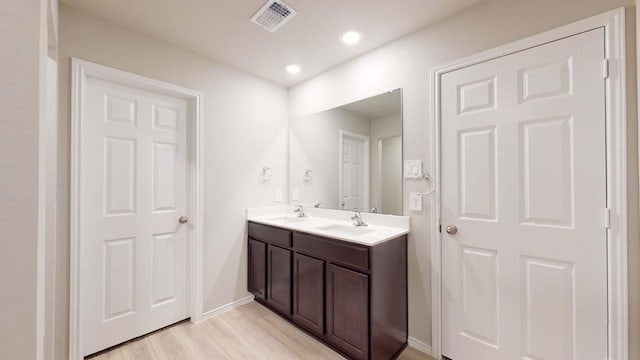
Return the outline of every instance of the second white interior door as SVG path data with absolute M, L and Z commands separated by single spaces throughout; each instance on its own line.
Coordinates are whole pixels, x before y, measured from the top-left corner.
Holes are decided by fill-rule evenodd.
M 607 314 L 606 161 L 604 53 L 604 29 L 591 31 L 448 73 L 441 77 L 441 131 L 443 291 L 442 296 L 443 354 L 455 360 L 601 360 L 607 358 Z
M 85 355 L 90 354 L 187 318 L 186 274 L 187 226 L 179 223 L 177 219 L 187 213 L 187 106 L 184 100 L 89 77 L 86 86 L 86 118 L 81 139 L 82 178 L 81 231 L 81 277 L 82 281 L 81 308 Z

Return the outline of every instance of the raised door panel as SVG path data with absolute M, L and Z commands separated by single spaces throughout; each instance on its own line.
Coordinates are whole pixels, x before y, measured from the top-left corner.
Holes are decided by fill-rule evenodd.
M 176 270 L 179 263 L 179 254 L 176 233 L 166 233 L 153 235 L 152 246 L 152 265 L 153 269 L 152 276 L 152 307 L 160 306 L 175 301 L 178 295 L 175 283 L 179 283 L 176 278 L 176 274 L 181 273 Z
M 320 336 L 324 335 L 324 272 L 325 262 L 311 257 L 295 253 L 294 258 L 294 300 L 293 319 L 300 325 L 310 331 Z
M 326 294 L 327 341 L 354 359 L 368 359 L 369 351 L 369 292 L 368 275 L 356 272 L 330 263 L 327 267 Z
M 460 185 L 459 192 L 459 213 L 461 218 L 476 221 L 497 221 L 497 191 L 498 187 L 496 175 L 497 163 L 496 138 L 496 127 L 487 128 L 461 131 L 458 135 L 459 153 L 459 164 L 458 181 Z
M 291 271 L 292 273 L 291 251 L 274 246 L 268 244 L 268 259 L 267 263 L 268 269 L 268 287 L 267 302 L 275 309 L 287 315 L 291 315 L 291 286 L 292 282 Z
M 136 114 L 137 101 L 131 99 L 121 98 L 105 94 L 104 99 L 106 103 L 105 123 L 133 125 L 134 127 L 137 123 Z
M 153 212 L 176 211 L 176 198 L 175 194 L 176 164 L 177 148 L 176 144 L 160 142 L 154 142 L 153 145 Z
M 499 348 L 498 335 L 499 326 L 498 319 L 499 304 L 498 299 L 498 256 L 497 252 L 489 250 L 465 247 L 461 247 L 460 265 L 461 269 L 461 292 L 460 296 L 462 305 L 461 335 L 472 341 L 495 348 Z
M 552 359 L 563 360 L 576 359 L 575 341 L 577 322 L 576 315 L 575 280 L 575 267 L 573 263 L 564 262 L 528 257 L 523 257 L 521 274 L 523 313 L 521 314 L 522 328 L 521 340 L 524 359 Z
M 136 213 L 136 191 L 135 187 L 136 179 L 136 139 L 131 139 L 108 137 L 104 137 L 104 144 L 104 216 L 125 215 L 131 215 Z
M 573 165 L 575 163 L 573 151 L 573 116 L 557 116 L 549 118 L 545 118 L 519 123 L 520 151 L 522 168 L 520 176 L 521 190 L 521 221 L 523 225 L 573 227 L 575 214 L 574 202 L 575 194 L 575 183 Z
M 103 321 L 110 321 L 118 318 L 122 318 L 134 313 L 136 299 L 134 289 L 135 265 L 135 238 L 126 238 L 124 239 L 109 240 L 104 242 L 104 257 L 102 266 L 104 270 L 103 288 L 104 298 Z
M 257 298 L 266 299 L 266 250 L 267 246 L 265 243 L 251 239 L 249 239 L 248 244 L 248 291 L 254 294 Z

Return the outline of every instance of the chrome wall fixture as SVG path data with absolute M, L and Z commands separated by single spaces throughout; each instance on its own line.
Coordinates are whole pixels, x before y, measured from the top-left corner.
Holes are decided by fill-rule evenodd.
M 306 169 L 304 173 L 304 181 L 307 182 L 311 182 L 313 179 L 313 170 L 311 169 Z
M 271 180 L 272 174 L 272 170 L 270 167 L 266 167 L 266 166 L 262 168 L 261 177 L 262 181 L 266 182 Z

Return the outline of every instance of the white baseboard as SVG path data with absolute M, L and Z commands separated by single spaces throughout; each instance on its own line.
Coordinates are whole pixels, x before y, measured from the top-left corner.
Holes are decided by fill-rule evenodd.
M 245 297 L 227 304 L 211 310 L 207 311 L 203 313 L 201 319 L 197 322 L 201 322 L 213 318 L 222 314 L 228 311 L 236 308 L 251 302 L 255 299 L 253 295 L 250 295 Z
M 432 352 L 431 347 L 430 345 L 423 342 L 412 337 L 408 337 L 408 345 L 413 348 L 417 350 L 427 354 L 427 355 L 432 356 Z

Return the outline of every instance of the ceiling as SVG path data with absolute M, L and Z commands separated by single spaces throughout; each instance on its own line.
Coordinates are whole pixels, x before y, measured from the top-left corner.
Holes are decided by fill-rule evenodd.
M 400 114 L 402 110 L 401 89 L 397 89 L 392 91 L 358 101 L 342 106 L 341 109 L 357 114 L 368 119 L 376 119 L 388 117 L 394 115 Z
M 429 24 L 464 10 L 486 0 L 282 0 L 297 11 L 297 15 L 275 33 L 271 33 L 250 22 L 250 18 L 265 4 L 266 0 L 61 0 L 61 2 L 118 24 L 147 34 L 283 86 L 291 86 Z M 354 28 L 363 35 L 360 43 L 351 47 L 344 45 L 340 40 L 341 33 Z M 296 63 L 302 66 L 302 71 L 296 75 L 287 74 L 284 69 L 288 63 Z

